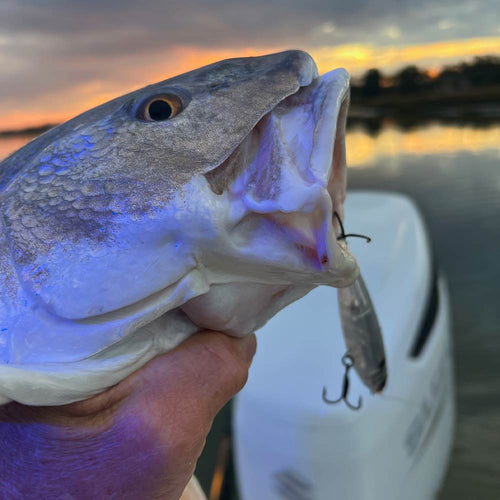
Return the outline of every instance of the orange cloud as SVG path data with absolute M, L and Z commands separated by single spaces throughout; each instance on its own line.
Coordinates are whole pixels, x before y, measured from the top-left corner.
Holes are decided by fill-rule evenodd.
M 107 81 L 103 79 L 96 78 L 68 88 L 35 96 L 25 95 L 22 100 L 9 109 L 0 109 L 0 130 L 10 130 L 28 127 L 34 127 L 48 123 L 59 123 L 67 120 L 86 110 L 108 101 L 113 98 L 142 87 L 223 59 L 234 57 L 245 57 L 261 55 L 279 51 L 285 49 L 278 47 L 271 47 L 267 49 L 256 49 L 252 48 L 244 49 L 211 50 L 185 47 L 172 47 L 159 54 L 143 56 L 140 64 L 134 59 L 123 61 L 123 69 L 114 81 Z M 116 64 L 116 60 L 109 63 Z M 172 68 L 165 71 L 165 67 Z
M 405 65 L 414 64 L 424 66 L 439 66 L 469 59 L 475 56 L 490 54 L 500 54 L 500 37 L 490 37 L 488 38 L 475 38 L 406 46 L 393 46 L 381 47 L 373 45 L 362 45 L 358 44 L 333 47 L 323 47 L 316 49 L 311 49 L 310 53 L 315 58 L 321 73 L 327 71 L 332 68 L 342 66 L 352 73 L 358 74 L 370 68 L 378 67 L 383 70 L 390 71 Z
M 22 101 L 9 108 L 4 107 L 0 114 L 0 129 L 12 129 L 64 121 L 79 113 L 117 96 L 150 83 L 156 82 L 219 60 L 232 57 L 253 56 L 284 50 L 291 47 L 270 46 L 266 48 L 226 49 L 209 49 L 177 46 L 155 55 L 143 55 L 139 60 L 125 60 L 119 74 L 114 81 L 96 78 L 76 86 L 52 93 L 49 88 L 42 96 L 25 96 Z M 412 64 L 435 67 L 481 55 L 500 53 L 500 37 L 489 37 L 417 45 L 380 47 L 373 45 L 361 44 L 315 47 L 304 47 L 316 60 L 320 74 L 337 67 L 344 67 L 353 74 L 359 74 L 372 67 L 377 67 L 383 70 L 391 70 L 403 65 Z

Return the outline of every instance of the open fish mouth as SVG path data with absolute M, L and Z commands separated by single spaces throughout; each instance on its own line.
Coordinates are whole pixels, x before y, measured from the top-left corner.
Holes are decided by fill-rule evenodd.
M 319 77 L 277 105 L 275 109 L 261 119 L 252 132 L 259 140 L 259 149 L 232 188 L 234 197 L 240 196 L 246 208 L 254 214 L 261 214 L 274 224 L 285 242 L 281 248 L 279 242 L 274 241 L 275 247 L 266 249 L 266 254 L 274 257 L 295 274 L 292 282 L 313 285 L 324 284 L 339 287 L 347 286 L 357 278 L 359 271 L 356 261 L 347 248 L 338 219 L 343 220 L 347 176 L 346 169 L 345 136 L 346 121 L 349 102 L 349 77 L 345 70 L 337 69 Z M 251 247 L 250 251 L 266 260 L 259 248 Z
M 224 331 L 232 335 L 241 336 L 257 329 L 282 308 L 301 297 L 317 285 L 346 287 L 354 282 L 360 274 L 357 262 L 347 249 L 339 222 L 343 218 L 346 187 L 345 125 L 349 99 L 348 74 L 343 70 L 335 70 L 315 80 L 281 102 L 259 121 L 234 155 L 245 168 L 230 186 L 227 193 L 237 215 L 235 225 L 228 224 L 229 240 L 225 246 L 205 255 L 204 262 L 210 270 L 211 291 L 187 302 L 181 309 L 200 327 Z M 220 171 L 231 170 L 231 159 Z M 252 153 L 252 142 L 257 146 Z
M 347 175 L 345 148 L 345 121 L 349 100 L 348 94 L 342 103 L 333 136 L 334 140 L 331 149 L 331 161 L 328 161 L 328 157 L 323 161 L 330 166 L 326 168 L 326 190 L 330 199 L 324 199 L 325 192 L 319 193 L 317 205 L 312 212 L 303 212 L 299 211 L 287 213 L 273 214 L 272 218 L 290 230 L 289 233 L 296 242 L 296 248 L 308 255 L 309 259 L 316 260 L 319 268 L 329 267 L 332 261 L 332 251 L 328 249 L 327 241 L 331 241 L 332 236 L 336 237 L 337 244 L 342 250 L 347 251 L 347 247 L 343 238 L 342 229 L 339 221 L 344 219 L 344 203 L 346 195 Z M 323 187 L 324 179 L 319 183 Z

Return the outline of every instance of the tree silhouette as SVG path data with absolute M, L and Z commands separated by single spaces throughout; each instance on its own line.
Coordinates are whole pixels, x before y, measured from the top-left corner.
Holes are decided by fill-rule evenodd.
M 500 57 L 492 56 L 476 57 L 472 64 L 463 63 L 459 68 L 465 79 L 471 84 L 477 86 L 483 85 L 500 84 Z
M 405 94 L 410 93 L 417 91 L 423 82 L 423 77 L 419 70 L 416 66 L 407 66 L 400 71 L 396 76 L 397 86 L 400 92 Z
M 365 74 L 363 79 L 363 83 L 362 87 L 363 95 L 369 97 L 375 96 L 380 94 L 380 90 L 381 72 L 377 69 L 369 69 Z

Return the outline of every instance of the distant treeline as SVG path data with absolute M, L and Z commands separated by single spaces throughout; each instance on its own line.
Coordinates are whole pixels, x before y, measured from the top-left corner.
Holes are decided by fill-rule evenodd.
M 348 123 L 349 127 L 360 126 L 376 134 L 388 120 L 402 128 L 410 128 L 423 125 L 429 122 L 438 122 L 479 126 L 488 126 L 500 122 L 500 57 L 496 56 L 476 57 L 473 62 L 444 67 L 441 71 L 424 69 L 409 65 L 392 75 L 387 75 L 376 69 L 369 69 L 358 82 L 353 82 L 351 88 L 351 104 Z
M 366 72 L 359 83 L 352 86 L 352 100 L 372 98 L 385 95 L 393 95 L 398 94 L 404 96 L 421 93 L 451 93 L 462 92 L 482 87 L 500 86 L 500 56 L 484 56 L 476 58 L 473 62 L 444 67 L 442 71 L 438 72 L 419 68 L 413 65 L 405 67 L 395 74 L 391 75 L 385 75 L 378 69 L 371 69 Z
M 20 136 L 35 136 L 43 133 L 57 125 L 53 124 L 46 124 L 36 127 L 30 127 L 21 129 L 5 130 L 0 130 L 0 138 L 4 138 Z
M 476 58 L 473 62 L 447 66 L 440 71 L 421 69 L 414 65 L 405 67 L 393 75 L 388 75 L 375 68 L 369 70 L 357 81 L 353 81 L 351 87 L 351 105 L 348 126 L 362 125 L 373 131 L 379 130 L 387 117 L 404 127 L 409 127 L 432 120 L 479 125 L 487 125 L 500 122 L 500 56 L 484 56 Z M 19 130 L 0 130 L 0 139 L 19 135 L 35 136 L 51 128 L 53 124 L 48 124 L 38 127 Z

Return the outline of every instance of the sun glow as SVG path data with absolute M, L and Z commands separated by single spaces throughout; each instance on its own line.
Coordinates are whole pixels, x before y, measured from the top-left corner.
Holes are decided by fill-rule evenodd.
M 225 58 L 261 55 L 297 47 L 270 46 L 263 48 L 227 49 L 207 49 L 196 47 L 178 46 L 171 47 L 154 57 L 144 57 L 142 65 L 124 63 L 123 71 L 112 82 L 96 75 L 93 80 L 52 92 L 46 88 L 41 95 L 25 96 L 22 101 L 12 106 L 2 106 L 0 113 L 0 130 L 20 128 L 64 121 L 77 114 L 119 95 L 138 88 Z M 360 44 L 314 47 L 302 47 L 310 53 L 317 63 L 320 74 L 338 67 L 344 67 L 354 75 L 359 75 L 370 68 L 377 67 L 384 71 L 392 71 L 396 68 L 410 64 L 415 64 L 431 68 L 434 73 L 438 72 L 443 64 L 452 63 L 480 55 L 500 53 L 500 37 L 485 37 L 428 44 L 399 46 L 394 45 L 381 47 L 373 45 Z M 167 71 L 161 62 L 166 60 L 169 62 Z
M 373 45 L 347 45 L 335 47 L 322 47 L 310 50 L 311 55 L 315 58 L 321 74 L 332 68 L 342 66 L 354 74 L 358 74 L 370 68 L 378 67 L 383 71 L 391 71 L 400 67 L 411 64 L 430 66 L 437 71 L 442 65 L 450 64 L 477 56 L 488 54 L 500 54 L 500 37 L 485 37 L 416 45 L 396 46 L 389 46 L 381 47 Z

